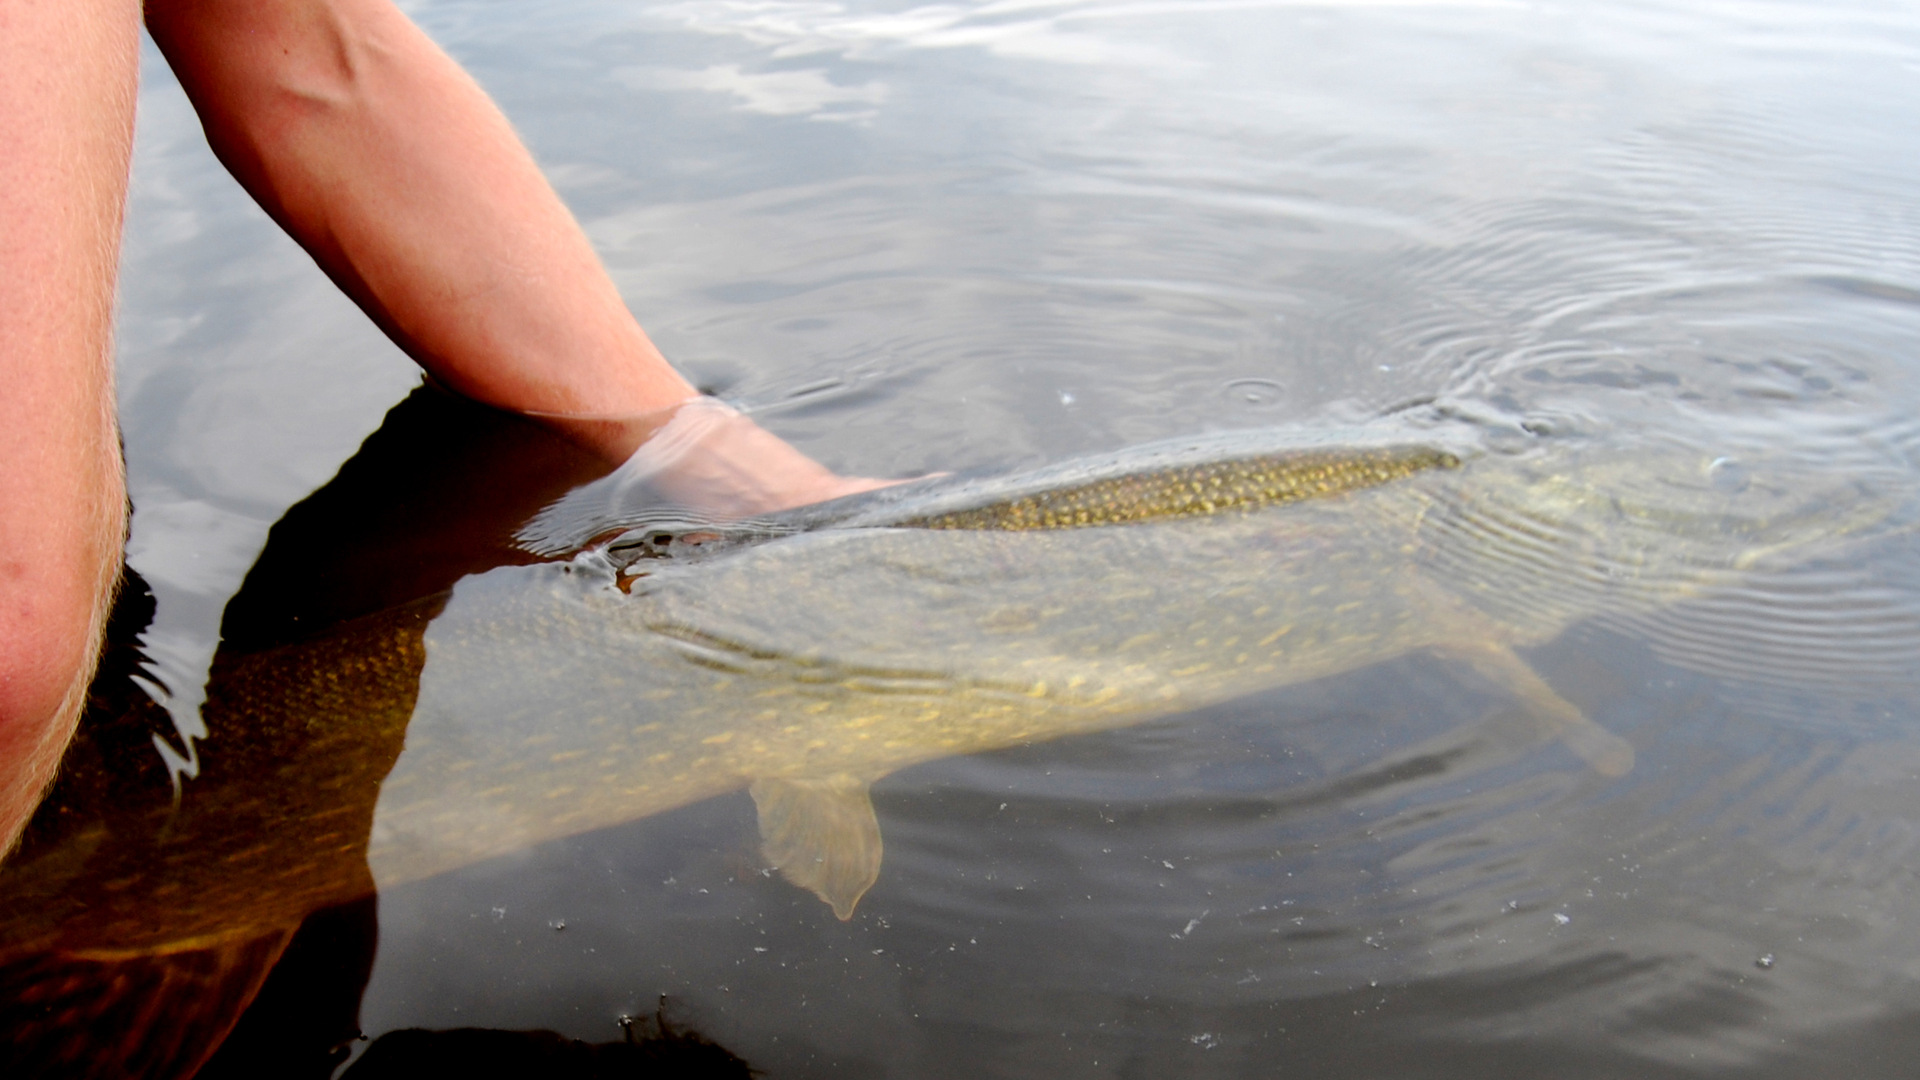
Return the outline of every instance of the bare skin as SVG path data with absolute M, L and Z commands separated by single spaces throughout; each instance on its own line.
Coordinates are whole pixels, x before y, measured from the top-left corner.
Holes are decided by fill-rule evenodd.
M 138 48 L 138 8 L 125 0 L 3 0 L 0 4 L 0 566 L 0 850 L 11 844 L 52 776 L 80 711 L 123 542 L 125 502 L 112 397 L 112 304 L 133 119 Z
M 387 334 L 441 384 L 486 403 L 539 416 L 619 463 L 697 393 L 664 359 L 628 311 L 583 234 L 498 110 L 473 80 L 386 0 L 149 0 L 145 23 L 198 110 L 211 147 L 240 182 Z M 0 416 L 0 713 L 0 853 L 12 846 L 53 774 L 82 705 L 125 536 L 125 501 L 112 394 L 111 310 L 132 129 L 141 11 L 136 0 L 0 0 Z M 667 484 L 680 498 L 722 516 L 801 505 L 873 487 L 880 482 L 836 475 L 738 414 L 718 409 Z

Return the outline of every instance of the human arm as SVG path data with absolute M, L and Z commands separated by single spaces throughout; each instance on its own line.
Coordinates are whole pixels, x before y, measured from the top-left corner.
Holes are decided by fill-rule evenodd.
M 193 101 L 214 151 L 246 188 L 384 330 L 440 383 L 478 401 L 545 418 L 619 462 L 696 391 L 664 359 L 629 312 L 586 238 L 501 114 L 478 85 L 387 0 L 148 0 L 147 26 Z M 874 482 L 837 476 L 736 413 L 687 459 L 683 497 L 724 513 L 747 513 L 812 502 L 874 486 Z
M 147 26 L 193 102 L 215 153 L 249 192 L 388 335 L 444 385 L 476 400 L 523 412 L 590 416 L 637 415 L 669 408 L 695 396 L 632 319 L 587 242 L 503 117 L 473 80 L 386 0 L 151 0 L 146 9 Z

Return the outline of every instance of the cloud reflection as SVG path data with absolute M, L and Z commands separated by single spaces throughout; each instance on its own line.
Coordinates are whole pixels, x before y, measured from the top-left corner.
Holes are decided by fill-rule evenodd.
M 749 73 L 736 64 L 724 64 L 693 71 L 653 68 L 625 68 L 611 72 L 613 78 L 635 89 L 699 90 L 734 95 L 737 110 L 775 116 L 804 116 L 814 120 L 859 121 L 875 116 L 875 109 L 858 107 L 878 105 L 887 98 L 887 86 L 877 81 L 847 87 L 833 83 L 824 69 L 782 70 Z
M 1007 0 L 977 4 L 928 4 L 890 13 L 856 12 L 843 3 L 814 0 L 734 0 L 718 3 L 702 1 L 664 5 L 654 14 L 696 31 L 738 37 L 771 48 L 775 58 L 831 53 L 858 59 L 894 48 L 921 49 L 979 47 L 997 55 L 1075 64 L 1169 63 L 1175 58 L 1150 46 L 1114 41 L 1070 26 L 1094 21 L 1227 11 L 1311 8 L 1524 8 L 1518 0 L 1143 0 L 1117 3 L 1095 0 Z

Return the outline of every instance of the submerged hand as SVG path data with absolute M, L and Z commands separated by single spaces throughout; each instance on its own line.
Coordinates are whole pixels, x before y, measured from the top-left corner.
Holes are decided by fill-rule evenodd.
M 731 406 L 712 398 L 699 396 L 664 412 L 630 420 L 542 417 L 621 463 L 615 474 L 619 486 L 644 483 L 671 503 L 719 523 L 835 499 L 905 481 L 843 476 L 827 469 Z

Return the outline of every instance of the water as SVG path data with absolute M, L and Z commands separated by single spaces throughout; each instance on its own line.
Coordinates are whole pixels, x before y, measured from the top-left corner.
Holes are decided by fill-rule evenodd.
M 1920 400 L 1920 124 L 1920 18 L 1899 5 L 1248 3 L 1004 3 L 983 5 L 414 3 L 409 11 L 495 94 L 584 224 L 641 321 L 682 369 L 818 459 L 852 475 L 1022 467 L 1207 430 L 1444 414 L 1506 444 L 1561 437 L 1698 449 L 1714 490 L 1739 492 L 1748 460 L 1781 446 L 1830 471 L 1914 472 Z M 1556 689 L 1636 747 L 1638 767 L 1615 782 L 1551 752 L 1421 757 L 1417 748 L 1498 740 L 1510 702 L 1463 666 L 1421 654 L 1125 730 L 918 765 L 875 786 L 887 864 L 852 923 L 763 870 L 744 794 L 577 836 L 391 891 L 335 928 L 337 969 L 282 965 L 318 1012 L 352 1010 L 368 1036 L 408 1027 L 548 1028 L 600 1042 L 657 1001 L 773 1076 L 1116 1075 L 1904 1076 L 1920 989 L 1914 938 L 1916 544 L 1893 532 L 1776 567 L 1675 609 L 1585 620 L 1525 655 Z M 130 557 L 158 600 L 144 638 L 177 772 L 220 753 L 198 710 L 223 611 L 282 512 L 328 481 L 417 376 L 211 161 L 178 88 L 149 53 L 121 306 L 121 392 L 136 515 Z M 452 528 L 402 520 L 338 532 L 434 552 Z M 500 498 L 470 461 L 465 490 L 538 509 L 536 485 Z

